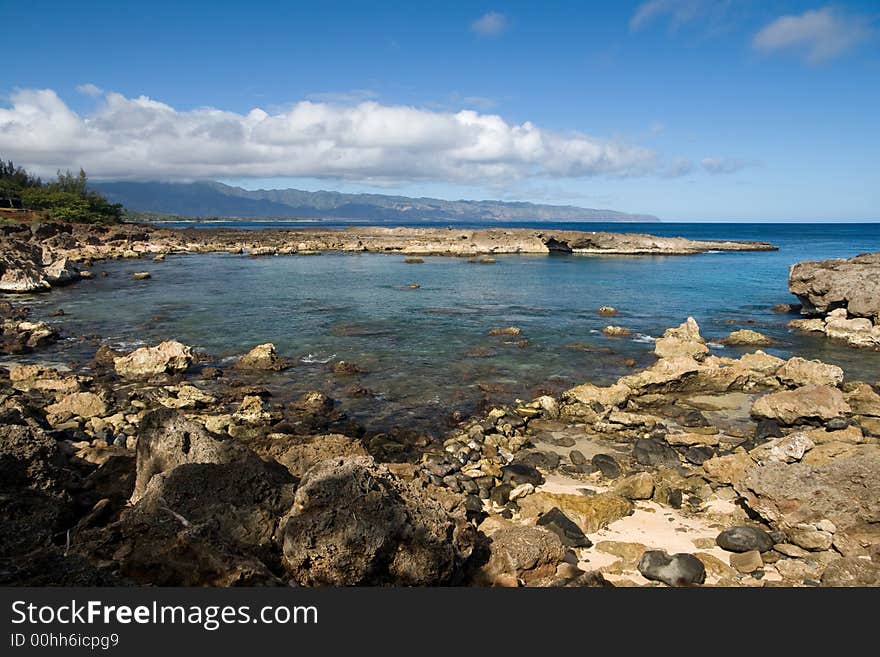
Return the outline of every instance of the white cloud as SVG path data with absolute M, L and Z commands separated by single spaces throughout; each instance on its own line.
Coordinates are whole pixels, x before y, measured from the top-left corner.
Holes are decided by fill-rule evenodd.
M 706 11 L 707 7 L 705 0 L 650 0 L 640 4 L 631 19 L 629 24 L 631 31 L 637 31 L 646 27 L 651 23 L 664 17 L 668 17 L 674 28 L 701 17 Z
M 781 16 L 763 28 L 754 36 L 752 44 L 755 49 L 767 53 L 778 51 L 794 51 L 803 53 L 810 64 L 817 64 L 843 54 L 870 36 L 871 31 L 865 18 L 854 16 L 846 16 L 829 7 L 816 10 L 810 10 L 800 15 L 791 15 Z
M 531 123 L 512 124 L 499 116 L 466 110 L 452 112 L 382 104 L 372 101 L 346 106 L 305 100 L 271 114 L 257 107 L 244 114 L 206 107 L 183 111 L 144 96 L 129 98 L 117 93 L 106 93 L 96 110 L 82 116 L 74 111 L 52 90 L 24 89 L 11 94 L 11 107 L 0 109 L 0 154 L 42 174 L 51 174 L 57 169 L 83 166 L 94 178 L 182 179 L 215 178 L 314 177 L 366 182 L 432 181 L 497 184 L 533 177 L 554 178 L 662 174 L 669 167 L 655 151 L 619 140 L 599 139 L 579 132 L 563 133 L 543 129 Z
M 741 159 L 735 158 L 713 157 L 708 157 L 701 160 L 700 164 L 704 170 L 711 174 L 728 174 L 737 172 L 748 166 L 748 163 Z
M 99 87 L 91 83 L 86 83 L 77 86 L 76 91 L 83 94 L 93 96 L 99 96 L 103 94 L 103 90 Z
M 496 12 L 488 12 L 476 20 L 471 23 L 471 29 L 478 34 L 485 36 L 492 36 L 499 35 L 507 29 L 508 23 L 506 16 L 504 14 Z

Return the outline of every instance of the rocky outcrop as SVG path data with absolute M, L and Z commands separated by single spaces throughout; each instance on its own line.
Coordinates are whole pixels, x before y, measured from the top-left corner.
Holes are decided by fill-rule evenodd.
M 160 375 L 178 373 L 186 370 L 193 363 L 193 354 L 191 348 L 173 340 L 160 343 L 154 347 L 142 347 L 125 356 L 114 358 L 114 366 L 117 373 L 124 378 L 143 378 Z
M 288 367 L 290 362 L 278 356 L 275 345 L 271 343 L 265 343 L 255 347 L 246 354 L 240 357 L 235 364 L 235 368 L 246 370 L 279 371 Z
M 858 255 L 854 258 L 802 262 L 791 266 L 788 289 L 802 301 L 802 313 L 820 317 L 810 320 L 796 320 L 790 323 L 791 327 L 801 330 L 821 332 L 834 339 L 840 340 L 856 347 L 880 348 L 880 253 Z
M 462 573 L 462 564 L 472 546 L 472 536 L 464 520 L 451 518 L 437 502 L 415 487 L 399 480 L 385 466 L 375 463 L 371 457 L 354 456 L 320 462 L 307 473 L 297 491 L 293 508 L 281 531 L 284 567 L 292 579 L 301 585 L 419 585 L 453 583 Z
M 754 417 L 774 420 L 785 425 L 813 422 L 822 422 L 844 416 L 852 410 L 844 399 L 843 393 L 836 388 L 828 386 L 804 386 L 794 390 L 768 394 L 756 400 L 751 411 Z

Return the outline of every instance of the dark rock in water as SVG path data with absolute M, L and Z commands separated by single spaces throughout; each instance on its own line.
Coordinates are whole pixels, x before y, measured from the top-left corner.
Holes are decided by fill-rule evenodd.
M 825 422 L 825 426 L 828 430 L 833 431 L 846 429 L 849 425 L 848 419 L 844 417 L 836 417 L 830 419 Z
M 490 500 L 503 507 L 509 500 L 510 493 L 513 489 L 512 485 L 506 483 L 502 483 L 491 490 L 490 496 Z
M 658 466 L 677 467 L 680 463 L 680 459 L 676 451 L 667 444 L 652 440 L 641 439 L 636 441 L 633 451 L 633 455 L 637 462 L 643 465 Z
M 825 569 L 821 579 L 821 586 L 826 587 L 875 587 L 880 586 L 880 565 L 859 557 L 845 557 L 831 562 Z
M 544 477 L 535 467 L 524 463 L 515 462 L 502 468 L 502 482 L 516 486 L 526 483 L 530 483 L 537 487 L 544 483 Z
M 755 431 L 755 439 L 759 442 L 763 442 L 775 437 L 782 437 L 783 433 L 779 424 L 775 420 L 769 419 L 762 419 L 757 424 Z
M 554 532 L 560 539 L 563 545 L 567 547 L 583 547 L 587 548 L 592 547 L 592 543 L 580 528 L 557 507 L 554 507 L 547 512 L 541 515 L 537 521 L 537 525 Z
M 771 549 L 774 544 L 772 537 L 765 531 L 757 527 L 745 525 L 747 526 L 735 526 L 727 529 L 721 532 L 716 539 L 716 544 L 723 549 L 733 552 L 742 553 L 754 550 L 760 552 L 764 552 Z
M 698 558 L 691 554 L 681 553 L 670 555 L 664 551 L 658 550 L 652 550 L 644 553 L 638 565 L 639 572 L 645 577 L 650 580 L 662 582 L 670 586 L 687 586 L 697 584 L 701 584 L 705 581 L 706 573 L 704 565 Z
M 423 489 L 398 479 L 384 466 L 367 457 L 348 457 L 323 461 L 309 470 L 297 490 L 291 514 L 281 532 L 283 543 L 283 565 L 295 582 L 301 585 L 431 585 L 453 583 L 462 572 L 462 564 L 470 554 L 476 537 L 475 530 L 463 517 L 450 516 L 439 502 L 429 497 Z
M 553 470 L 558 467 L 560 458 L 555 452 L 544 452 L 534 450 L 519 453 L 517 456 L 516 463 L 523 463 L 537 468 L 538 467 L 548 470 Z
M 587 460 L 583 453 L 578 450 L 572 450 L 569 454 L 569 459 L 572 464 L 576 466 L 587 464 Z
M 591 461 L 592 465 L 599 469 L 606 478 L 613 479 L 619 477 L 622 471 L 619 463 L 614 457 L 608 454 L 604 454 L 600 453 L 593 456 Z
M 685 453 L 685 457 L 687 461 L 695 465 L 701 465 L 706 461 L 714 456 L 714 448 L 707 446 L 692 446 Z

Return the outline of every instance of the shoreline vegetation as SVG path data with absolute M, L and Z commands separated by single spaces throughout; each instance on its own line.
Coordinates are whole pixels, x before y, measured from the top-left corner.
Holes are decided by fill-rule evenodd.
M 257 345 L 226 367 L 205 367 L 191 347 L 173 340 L 123 353 L 101 346 L 91 361 L 74 368 L 16 362 L 16 355 L 39 350 L 62 336 L 63 323 L 29 322 L 27 309 L 10 296 L 0 300 L 3 330 L 0 384 L 0 583 L 6 585 L 245 585 L 692 586 L 880 586 L 880 397 L 876 381 L 849 381 L 840 367 L 795 356 L 785 360 L 756 349 L 737 358 L 713 356 L 692 317 L 655 340 L 655 363 L 602 387 L 587 381 L 559 395 L 516 400 L 460 422 L 442 435 L 376 434 L 346 422 L 344 406 L 316 388 L 288 404 L 274 400 L 265 383 L 291 363 L 270 344 Z M 148 258 L 159 264 L 170 253 L 233 252 L 255 257 L 345 251 L 459 256 L 486 263 L 503 253 L 668 255 L 774 249 L 767 243 L 707 242 L 639 235 L 514 229 L 457 230 L 370 227 L 341 230 L 174 230 L 130 224 L 8 223 L 0 226 L 0 290 L 33 293 L 92 277 L 91 265 L 108 258 Z M 877 330 L 876 257 L 800 265 L 792 269 L 791 289 L 831 336 L 844 320 L 849 331 Z M 730 344 L 767 344 L 754 330 L 729 335 Z M 615 309 L 605 305 L 596 311 L 611 318 Z

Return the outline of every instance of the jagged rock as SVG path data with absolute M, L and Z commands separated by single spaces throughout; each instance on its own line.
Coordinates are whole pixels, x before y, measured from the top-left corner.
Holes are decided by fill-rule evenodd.
M 875 417 L 880 417 L 880 395 L 877 394 L 872 387 L 864 383 L 860 383 L 855 389 L 844 395 L 845 400 L 850 406 L 854 414 Z
M 121 520 L 122 549 L 118 550 L 121 573 L 135 581 L 160 585 L 202 585 L 221 586 L 267 584 L 281 584 L 267 565 L 278 551 L 273 538 L 279 519 L 292 506 L 295 488 L 294 480 L 284 469 L 254 458 L 224 463 L 184 463 L 151 477 L 137 505 L 123 513 Z
M 53 286 L 62 286 L 76 281 L 80 279 L 80 273 L 72 263 L 66 258 L 60 258 L 44 268 L 43 273 L 47 281 Z
M 699 559 L 691 554 L 681 553 L 672 555 L 660 550 L 652 550 L 644 553 L 638 565 L 638 570 L 645 578 L 655 581 L 660 581 L 670 586 L 685 586 L 701 584 L 705 581 L 706 573 L 705 567 Z
M 660 358 L 668 358 L 685 356 L 700 360 L 710 351 L 701 335 L 698 324 L 692 317 L 688 317 L 686 321 L 676 328 L 668 328 L 662 336 L 655 341 L 655 354 Z
M 448 515 L 438 503 L 413 486 L 394 477 L 387 468 L 374 462 L 370 457 L 355 456 L 322 461 L 308 470 L 297 491 L 293 508 L 281 531 L 284 565 L 293 580 L 302 585 L 423 585 L 451 583 L 460 575 L 462 562 L 469 554 L 473 539 L 470 526 Z
M 243 467 L 247 461 L 260 460 L 256 454 L 234 440 L 210 434 L 201 426 L 172 410 L 164 409 L 146 414 L 139 428 L 136 453 L 137 459 L 137 477 L 132 502 L 137 502 L 144 493 L 152 477 L 184 463 L 230 463 L 241 462 Z
M 48 290 L 51 286 L 42 269 L 42 253 L 39 247 L 17 239 L 5 238 L 0 243 L 0 292 L 34 292 Z
M 876 450 L 848 457 L 842 456 L 822 465 L 814 466 L 802 463 L 769 463 L 763 467 L 751 469 L 741 481 L 734 483 L 735 488 L 753 511 L 768 521 L 783 526 L 793 527 L 801 523 L 814 523 L 828 519 L 840 530 L 880 522 L 880 458 L 880 452 Z M 880 526 L 875 531 L 880 540 Z
M 851 316 L 862 317 L 876 320 L 880 318 L 880 253 L 858 255 L 852 258 L 802 262 L 791 266 L 789 278 L 789 288 L 803 304 L 803 311 L 808 314 L 819 313 L 827 313 L 838 308 L 845 308 Z
M 181 372 L 189 368 L 193 361 L 193 354 L 191 348 L 173 340 L 163 342 L 154 347 L 142 347 L 125 356 L 114 358 L 114 366 L 117 373 L 124 378 L 139 378 Z
M 279 357 L 273 343 L 266 343 L 257 346 L 252 349 L 246 354 L 239 358 L 235 365 L 237 369 L 272 371 L 279 371 L 289 367 L 289 362 Z
M 790 463 L 801 460 L 808 451 L 815 447 L 814 443 L 806 432 L 797 431 L 783 437 L 775 438 L 753 450 L 749 453 L 752 459 L 761 464 L 774 461 L 785 463 Z
M 791 387 L 814 386 L 829 386 L 838 387 L 843 383 L 844 373 L 840 367 L 824 363 L 818 360 L 808 360 L 798 357 L 792 357 L 787 361 L 776 371 L 776 375 L 783 384 Z
M 31 390 L 59 394 L 67 394 L 79 391 L 81 386 L 82 378 L 74 375 L 64 374 L 56 369 L 37 365 L 16 365 L 9 368 L 9 378 L 14 389 L 26 392 Z
M 528 582 L 551 576 L 556 572 L 557 564 L 563 559 L 564 553 L 562 542 L 556 534 L 540 527 L 514 526 L 498 530 L 491 535 L 490 554 L 489 559 L 476 576 L 477 583 L 496 585 L 515 584 L 518 579 Z
M 752 417 L 772 419 L 784 425 L 793 425 L 799 423 L 813 421 L 823 421 L 843 416 L 851 412 L 851 407 L 845 402 L 842 391 L 829 386 L 805 386 L 792 390 L 768 394 L 757 399 L 751 410 Z
M 368 456 L 367 451 L 360 441 L 338 434 L 307 436 L 294 436 L 275 434 L 269 434 L 264 440 L 255 442 L 250 446 L 264 458 L 271 458 L 285 467 L 296 477 L 302 477 L 314 465 L 324 460 L 352 456 Z
M 72 416 L 85 418 L 102 417 L 108 414 L 108 405 L 100 395 L 90 392 L 77 392 L 66 395 L 56 403 L 45 407 L 46 415 L 62 421 Z
M 773 340 L 765 335 L 750 329 L 742 329 L 732 332 L 726 337 L 719 340 L 720 343 L 733 346 L 764 346 L 773 344 Z

